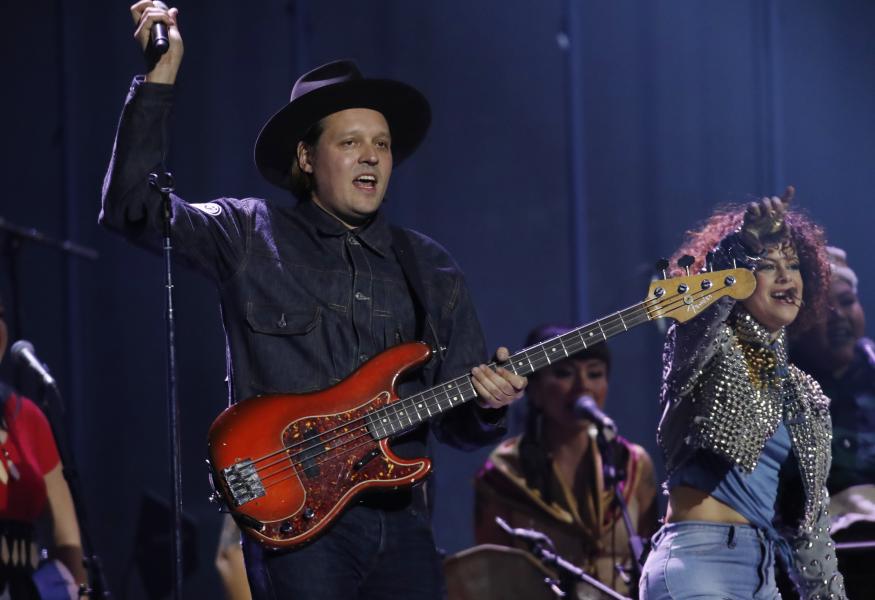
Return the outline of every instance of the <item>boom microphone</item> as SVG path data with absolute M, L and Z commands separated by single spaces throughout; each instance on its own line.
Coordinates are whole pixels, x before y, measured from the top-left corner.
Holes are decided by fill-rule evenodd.
M 588 395 L 582 395 L 576 401 L 574 407 L 574 413 L 578 418 L 585 419 L 593 423 L 608 442 L 612 441 L 617 436 L 617 428 L 613 420 L 604 413 L 598 406 L 594 399 Z
M 552 550 L 554 549 L 554 544 L 550 538 L 545 534 L 539 531 L 533 529 L 517 528 L 512 528 L 501 516 L 496 516 L 495 521 L 506 533 L 513 537 L 524 540 L 531 544 L 542 545 Z
M 858 345 L 864 354 L 867 361 L 869 365 L 875 367 L 875 343 L 869 338 L 863 337 L 858 340 Z
M 38 359 L 35 354 L 33 344 L 26 340 L 18 340 L 11 347 L 10 352 L 14 361 L 27 364 L 30 368 L 36 372 L 46 386 L 55 388 L 56 382 L 47 369 Z

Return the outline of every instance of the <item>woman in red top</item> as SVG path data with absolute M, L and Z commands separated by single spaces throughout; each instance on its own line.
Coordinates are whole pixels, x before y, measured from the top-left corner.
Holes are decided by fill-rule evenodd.
M 19 395 L 0 381 L 0 490 L 0 597 L 10 597 L 14 599 L 39 599 L 40 595 L 31 578 L 39 557 L 33 538 L 34 523 L 45 514 L 51 521 L 54 545 L 52 555 L 72 574 L 69 590 L 71 599 L 79 596 L 76 585 L 86 581 L 79 530 L 71 495 L 63 474 L 54 438 L 46 418 L 33 402 Z M 8 341 L 8 334 L 0 299 L 0 361 L 5 353 Z

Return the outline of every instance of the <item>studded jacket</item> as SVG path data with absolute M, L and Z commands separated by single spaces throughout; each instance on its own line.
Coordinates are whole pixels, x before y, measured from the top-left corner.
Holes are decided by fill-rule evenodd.
M 783 419 L 790 433 L 797 468 L 782 470 L 776 529 L 790 544 L 791 576 L 803 599 L 845 598 L 842 576 L 838 571 L 833 544 L 828 532 L 828 494 L 825 486 L 830 463 L 831 425 L 827 400 L 815 380 L 787 361 L 784 331 L 771 343 L 768 332 L 732 299 L 723 298 L 684 326 L 673 325 L 668 331 L 663 357 L 662 414 L 657 439 L 664 453 L 669 476 L 700 448 L 721 456 L 743 472 L 750 473 L 756 466 L 765 445 Z M 746 266 L 754 266 L 735 236 L 730 236 L 719 246 L 714 268 L 727 266 L 732 258 Z M 805 504 L 799 515 L 800 494 Z

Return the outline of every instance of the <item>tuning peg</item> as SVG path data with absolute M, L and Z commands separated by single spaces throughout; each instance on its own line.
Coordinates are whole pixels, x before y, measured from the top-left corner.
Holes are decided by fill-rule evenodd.
M 690 273 L 689 268 L 695 261 L 694 257 L 688 255 L 683 255 L 677 262 L 678 266 L 684 269 L 687 275 L 691 274 Z
M 713 271 L 713 262 L 715 254 L 712 250 L 706 254 L 705 262 L 706 268 L 709 272 Z
M 657 272 L 661 272 L 663 279 L 666 279 L 666 270 L 669 266 L 670 263 L 668 259 L 664 258 L 661 258 L 656 261 L 655 268 Z

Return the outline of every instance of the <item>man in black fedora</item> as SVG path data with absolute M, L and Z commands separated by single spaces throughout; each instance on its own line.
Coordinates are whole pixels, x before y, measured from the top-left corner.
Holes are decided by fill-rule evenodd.
M 417 90 L 400 82 L 364 78 L 351 61 L 339 61 L 316 68 L 296 81 L 290 102 L 269 120 L 255 142 L 255 163 L 266 180 L 294 193 L 301 201 L 292 209 L 257 199 L 221 199 L 193 206 L 172 195 L 172 233 L 179 256 L 217 282 L 227 343 L 229 393 L 232 402 L 271 392 L 298 393 L 323 389 L 343 379 L 371 357 L 398 343 L 422 338 L 438 352 L 417 376 L 400 384 L 400 397 L 470 372 L 477 400 L 457 407 L 392 441 L 394 451 L 405 458 L 425 455 L 429 426 L 439 439 L 465 449 L 496 442 L 503 434 L 504 406 L 520 397 L 527 380 L 506 370 L 486 368 L 484 339 L 460 270 L 443 248 L 422 234 L 389 226 L 380 210 L 393 167 L 412 154 L 425 135 L 430 121 L 429 104 Z M 362 498 L 312 543 L 288 552 L 269 551 L 247 537 L 244 544 L 250 586 L 256 598 L 440 598 L 442 585 L 441 567 L 432 536 L 427 493 L 421 486 Z M 124 107 L 104 188 L 100 222 L 133 240 L 155 246 L 161 235 L 161 197 L 147 182 L 148 173 L 163 161 L 174 84 L 183 51 L 175 9 L 166 10 L 145 0 L 130 8 L 137 26 L 136 37 L 145 48 L 154 23 L 166 24 L 171 46 L 145 77 L 136 77 Z M 508 350 L 500 348 L 496 358 L 506 360 Z

